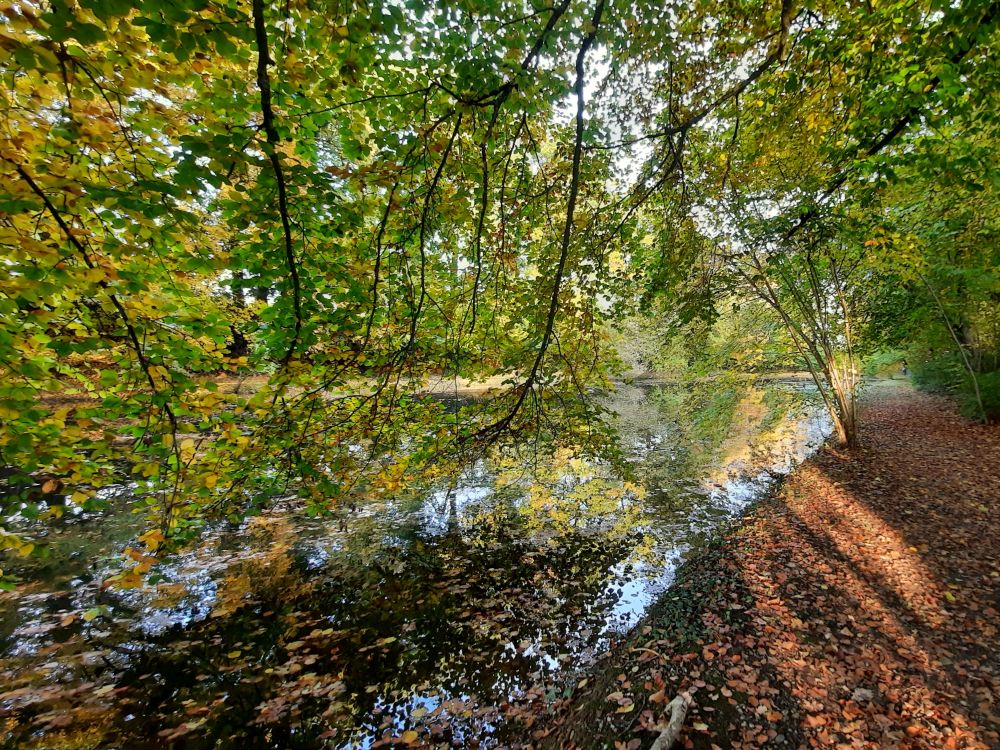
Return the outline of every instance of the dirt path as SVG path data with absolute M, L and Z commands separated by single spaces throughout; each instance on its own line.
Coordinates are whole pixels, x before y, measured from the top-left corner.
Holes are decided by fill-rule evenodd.
M 593 677 L 557 709 L 556 719 L 536 732 L 535 741 L 549 747 L 616 747 L 630 750 L 651 745 L 666 702 L 681 690 L 692 691 L 694 702 L 679 748 L 829 747 L 834 748 L 1000 748 L 1000 428 L 969 424 L 943 399 L 918 393 L 899 381 L 873 385 L 863 405 L 864 447 L 849 456 L 828 448 L 791 476 L 776 497 L 761 504 L 727 536 L 684 569 L 678 586 L 663 600 L 638 633 L 607 657 L 604 673 Z

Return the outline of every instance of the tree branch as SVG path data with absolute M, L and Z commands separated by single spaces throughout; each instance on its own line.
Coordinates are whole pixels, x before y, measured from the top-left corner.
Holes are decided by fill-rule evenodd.
M 505 416 L 482 431 L 481 435 L 497 434 L 508 427 L 522 406 L 528 393 L 532 390 L 552 337 L 559 306 L 559 297 L 565 273 L 571 242 L 574 217 L 579 188 L 583 148 L 585 101 L 584 97 L 585 81 L 585 57 L 594 42 L 604 9 L 604 0 L 598 0 L 591 22 L 591 30 L 585 35 L 575 62 L 576 77 L 574 87 L 576 101 L 575 134 L 569 190 L 566 208 L 566 216 L 560 244 L 560 253 L 555 272 L 544 331 L 534 360 L 526 380 L 520 385 L 517 399 L 513 407 Z
M 299 341 L 303 324 L 301 283 L 296 260 L 288 207 L 286 180 L 276 147 L 280 140 L 274 121 L 269 74 L 267 68 L 271 61 L 269 57 L 267 33 L 264 17 L 263 0 L 253 0 L 252 8 L 255 36 L 258 56 L 257 63 L 257 82 L 260 93 L 263 126 L 268 144 L 265 149 L 273 170 L 278 190 L 278 208 L 283 229 L 285 258 L 292 287 L 294 319 L 294 327 L 292 339 L 282 360 L 282 365 L 287 365 L 293 357 Z
M 111 290 L 106 280 L 102 279 L 97 282 L 99 287 L 106 291 L 126 330 L 131 347 L 135 353 L 138 362 L 154 395 L 159 392 L 152 371 L 152 364 L 145 353 L 136 330 L 126 309 L 119 298 Z M 90 269 L 97 268 L 83 243 L 76 237 L 60 212 L 41 188 L 22 166 L 5 158 L 10 163 L 14 166 L 19 175 L 36 195 L 42 200 L 43 204 L 69 241 L 80 254 L 86 266 Z M 164 402 L 163 408 L 174 433 L 178 430 L 176 418 L 169 404 Z

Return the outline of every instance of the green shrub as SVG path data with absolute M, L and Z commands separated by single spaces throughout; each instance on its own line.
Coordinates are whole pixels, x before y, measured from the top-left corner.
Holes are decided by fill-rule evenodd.
M 913 383 L 920 389 L 933 392 L 942 392 L 953 393 L 958 390 L 967 374 L 959 357 L 955 356 L 948 356 L 916 361 L 911 366 Z
M 1000 370 L 991 372 L 977 374 L 977 380 L 986 418 L 990 421 L 1000 421 Z M 975 396 L 975 392 L 971 379 L 966 375 L 962 385 L 960 400 L 962 413 L 971 418 L 980 418 L 981 416 Z
M 879 349 L 864 359 L 863 374 L 870 376 L 894 376 L 899 373 L 903 360 L 906 356 L 904 351 L 896 349 Z
M 969 418 L 978 419 L 982 417 L 976 398 L 972 380 L 962 361 L 957 355 L 916 362 L 912 368 L 913 383 L 922 390 L 951 394 L 958 400 L 961 412 Z M 991 372 L 977 373 L 976 377 L 986 417 L 991 421 L 1000 420 L 1000 369 Z

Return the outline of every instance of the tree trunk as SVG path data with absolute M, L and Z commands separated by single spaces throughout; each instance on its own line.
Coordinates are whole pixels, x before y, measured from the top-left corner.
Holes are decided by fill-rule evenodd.
M 843 447 L 854 448 L 857 444 L 857 423 L 855 411 L 854 394 L 846 390 L 841 382 L 831 384 L 837 408 L 837 414 L 834 421 L 837 431 L 839 444 Z

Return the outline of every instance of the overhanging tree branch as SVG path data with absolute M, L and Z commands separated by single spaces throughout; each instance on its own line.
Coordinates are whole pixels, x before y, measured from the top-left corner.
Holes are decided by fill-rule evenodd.
M 916 122 L 926 107 L 926 100 L 913 104 L 886 130 L 873 137 L 867 144 L 859 144 L 849 162 L 860 158 L 869 158 L 876 155 L 892 144 Z M 827 199 L 846 183 L 852 173 L 850 166 L 842 166 L 829 180 L 819 196 L 821 202 Z M 802 214 L 784 236 L 785 240 L 791 238 L 807 224 L 819 216 L 820 209 L 817 204 Z M 969 55 L 976 47 L 975 39 L 964 40 L 966 45 L 946 59 L 948 64 L 957 65 Z M 977 24 L 980 29 L 992 25 L 1000 14 L 1000 3 L 992 3 Z M 937 74 L 929 79 L 924 89 L 925 96 L 934 92 L 942 82 L 941 76 Z
M 104 279 L 100 279 L 97 283 L 107 294 L 125 328 L 132 349 L 154 396 L 159 392 L 152 369 L 153 365 L 144 351 L 137 331 L 126 308 Z M 28 172 L 19 164 L 5 159 L 14 166 L 19 175 L 42 202 L 48 212 L 56 222 L 70 243 L 79 253 L 86 266 L 90 269 L 97 268 L 85 246 L 74 234 L 65 219 L 46 194 Z M 173 434 L 177 432 L 177 420 L 168 402 L 161 405 L 170 423 Z
M 544 330 L 538 345 L 538 350 L 526 379 L 518 388 L 518 396 L 513 406 L 504 417 L 480 431 L 480 437 L 488 437 L 497 434 L 509 426 L 521 408 L 529 392 L 533 390 L 548 347 L 552 339 L 555 321 L 559 307 L 559 297 L 565 273 L 571 244 L 574 216 L 579 190 L 581 165 L 583 150 L 585 102 L 585 58 L 594 42 L 604 9 L 604 0 L 598 0 L 591 20 L 590 31 L 585 35 L 575 62 L 575 75 L 574 92 L 576 100 L 575 131 L 569 190 L 566 207 L 566 215 L 560 243 L 560 250 L 553 281 Z
M 294 355 L 300 339 L 303 322 L 301 285 L 295 253 L 288 205 L 286 181 L 277 148 L 281 138 L 275 128 L 268 66 L 271 62 L 268 50 L 268 41 L 264 15 L 263 0 L 253 0 L 252 9 L 257 52 L 257 66 L 256 71 L 264 129 L 267 141 L 266 152 L 274 173 L 278 194 L 278 207 L 283 231 L 285 260 L 292 288 L 294 321 L 293 335 L 286 352 L 282 359 L 282 364 L 287 365 Z

